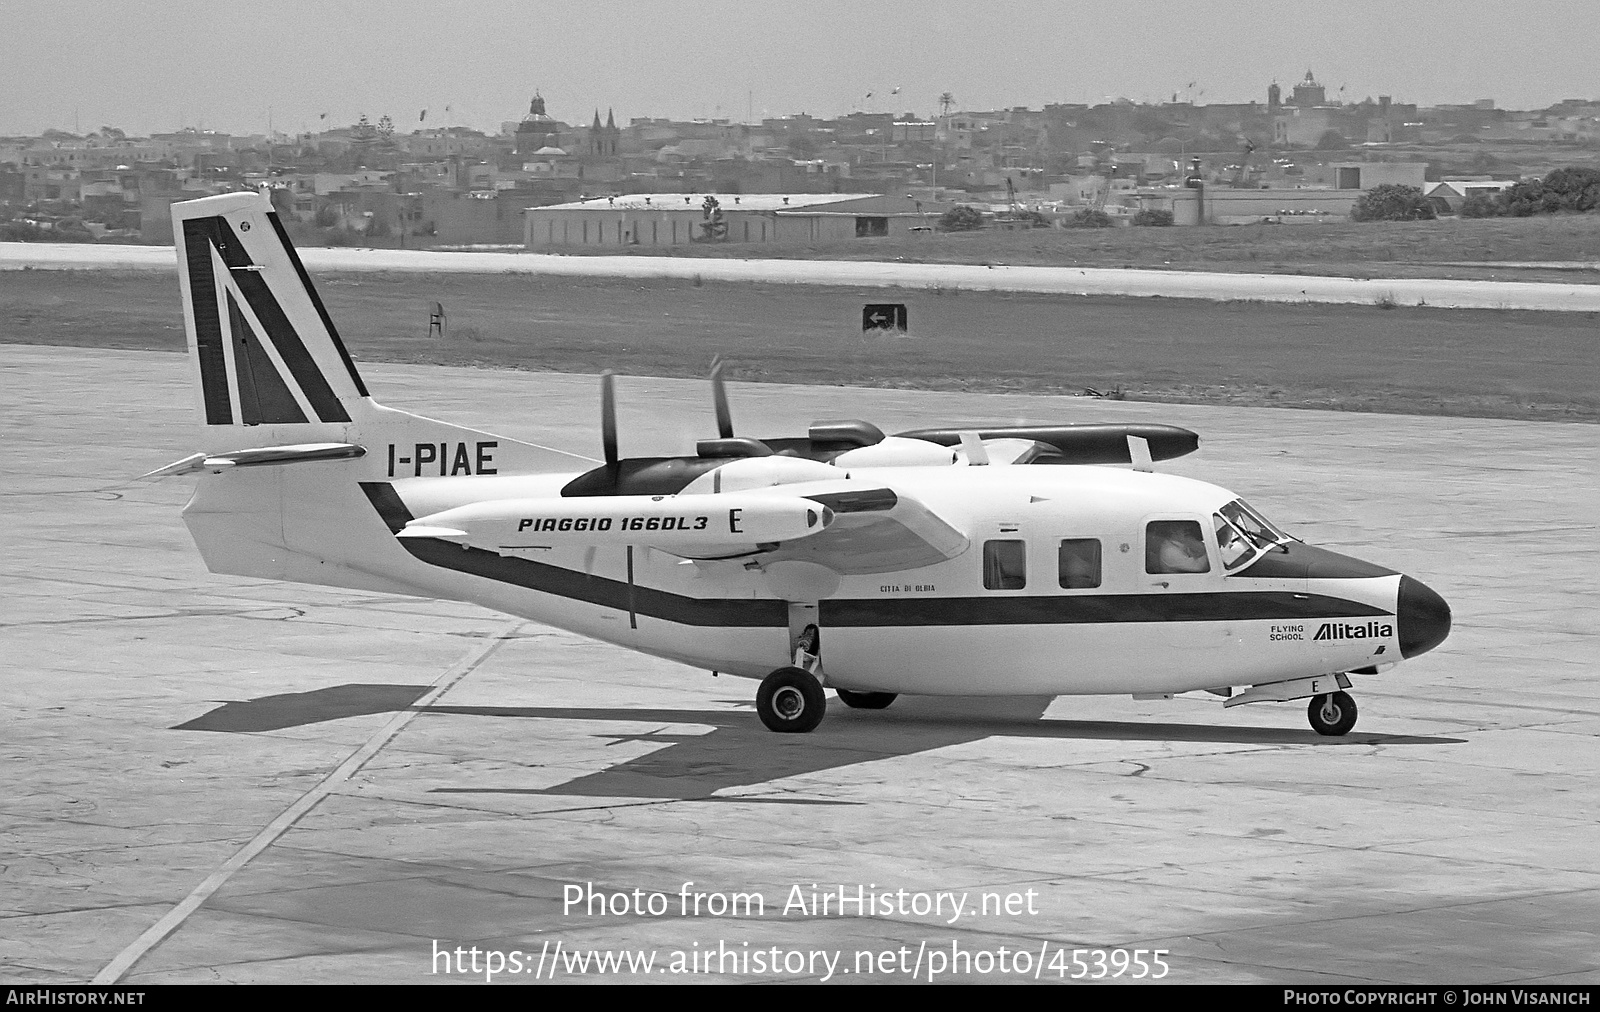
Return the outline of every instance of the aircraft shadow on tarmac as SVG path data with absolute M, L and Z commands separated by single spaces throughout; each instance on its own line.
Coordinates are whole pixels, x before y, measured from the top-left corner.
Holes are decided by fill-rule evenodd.
M 437 792 L 820 804 L 846 804 L 780 796 L 714 797 L 719 790 L 752 786 L 799 775 L 914 754 L 995 737 L 1322 746 L 1351 745 L 1454 744 L 1463 738 L 1354 733 L 1334 739 L 1309 730 L 1218 725 L 1041 719 L 1053 697 L 901 697 L 890 711 L 855 711 L 831 701 L 827 721 L 808 735 L 787 735 L 770 733 L 741 699 L 738 710 L 605 707 L 508 707 L 435 705 L 419 709 L 421 715 L 625 722 L 662 725 L 710 725 L 711 732 L 622 731 L 596 735 L 612 742 L 650 742 L 668 746 L 549 788 L 484 787 L 438 788 Z M 347 684 L 301 693 L 279 694 L 225 704 L 173 729 L 245 733 L 271 731 L 347 717 L 408 710 L 430 687 L 413 685 Z

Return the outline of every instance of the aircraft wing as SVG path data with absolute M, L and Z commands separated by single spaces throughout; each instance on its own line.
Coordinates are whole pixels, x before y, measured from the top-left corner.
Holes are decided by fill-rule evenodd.
M 867 574 L 917 568 L 952 559 L 964 552 L 970 543 L 966 535 L 917 500 L 884 488 L 859 491 L 815 493 L 806 496 L 832 510 L 835 519 L 825 529 L 804 539 L 785 542 L 761 558 L 766 562 L 794 560 L 815 563 L 842 574 Z

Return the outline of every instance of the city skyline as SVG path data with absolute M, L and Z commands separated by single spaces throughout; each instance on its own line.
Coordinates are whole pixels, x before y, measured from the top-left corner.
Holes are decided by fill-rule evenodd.
M 389 114 L 398 131 L 459 124 L 494 133 L 501 122 L 520 118 L 537 89 L 557 119 L 585 123 L 595 107 L 616 109 L 619 123 L 644 117 L 746 121 L 805 112 L 830 117 L 854 111 L 934 113 L 945 90 L 966 110 L 1112 101 L 1262 102 L 1273 80 L 1287 91 L 1310 68 L 1334 101 L 1354 102 L 1381 94 L 1426 106 L 1492 98 L 1500 108 L 1536 109 L 1570 98 L 1600 98 L 1600 69 L 1583 50 L 1582 39 L 1600 37 L 1600 5 L 1535 0 L 1508 14 L 1503 6 L 1423 0 L 1396 14 L 1390 5 L 1358 0 L 1337 11 L 1293 12 L 1200 11 L 1175 0 L 1152 0 L 1135 8 L 1025 0 L 975 9 L 945 0 L 879 2 L 864 9 L 829 0 L 794 8 L 713 2 L 442 6 L 402 0 L 374 9 L 347 9 L 287 0 L 252 21 L 218 25 L 213 6 L 185 0 L 162 6 L 163 17 L 95 0 L 51 4 L 3 0 L 0 16 L 20 42 L 0 71 L 0 134 L 33 135 L 52 128 L 87 133 L 107 124 L 141 136 L 190 126 L 239 134 L 313 131 Z M 1494 31 L 1496 18 L 1513 18 L 1531 31 Z M 1531 28 L 1561 30 L 1532 39 Z

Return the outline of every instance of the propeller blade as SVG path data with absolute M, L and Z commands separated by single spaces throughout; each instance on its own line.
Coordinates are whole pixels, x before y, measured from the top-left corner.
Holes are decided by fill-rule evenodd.
M 719 356 L 714 360 L 710 374 L 719 438 L 728 439 L 734 437 L 734 429 L 726 390 L 723 378 L 724 363 Z
M 615 374 L 608 370 L 601 374 L 601 430 L 604 460 L 607 465 L 615 465 L 618 460 L 618 446 L 615 401 Z

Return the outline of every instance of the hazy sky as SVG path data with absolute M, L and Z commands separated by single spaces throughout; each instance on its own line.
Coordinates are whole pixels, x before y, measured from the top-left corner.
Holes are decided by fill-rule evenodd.
M 389 114 L 402 132 L 415 128 L 425 107 L 427 126 L 461 124 L 491 130 L 523 114 L 536 87 L 556 117 L 574 123 L 614 107 L 619 124 L 638 116 L 757 118 L 799 112 L 831 116 L 854 110 L 934 112 L 940 92 L 953 91 L 960 108 L 1171 98 L 1174 91 L 1203 103 L 1263 100 L 1270 81 L 1289 86 L 1311 68 L 1334 99 L 1390 94 L 1398 101 L 1432 104 L 1492 97 L 1503 108 L 1538 108 L 1567 97 L 1600 98 L 1600 0 L 1292 0 L 1279 4 L 1160 0 L 1138 2 L 891 0 L 572 2 L 417 0 L 279 0 L 251 6 L 222 0 L 0 0 L 0 135 L 113 125 L 138 134 L 192 125 L 241 133 L 275 127 L 292 131 Z

